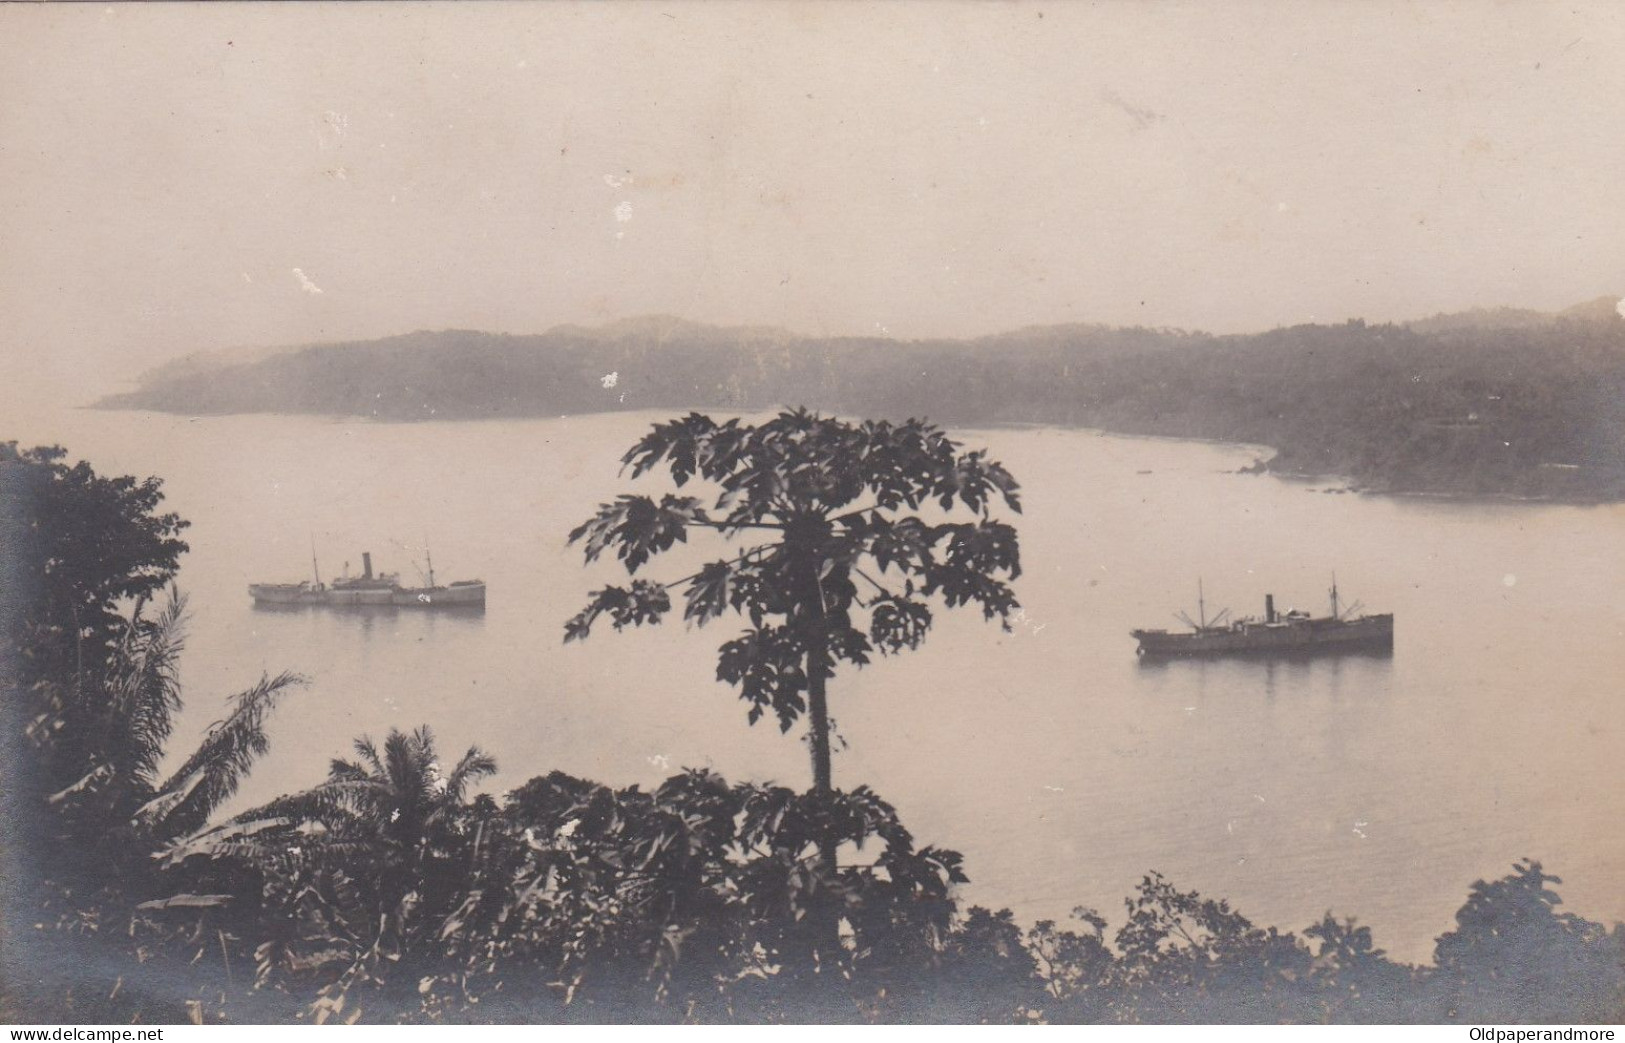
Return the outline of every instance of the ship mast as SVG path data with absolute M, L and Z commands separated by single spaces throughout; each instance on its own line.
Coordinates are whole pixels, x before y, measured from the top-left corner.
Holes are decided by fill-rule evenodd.
M 431 589 L 435 587 L 434 571 L 432 563 L 432 557 L 428 545 L 427 538 L 425 538 L 425 549 L 426 563 L 428 575 L 428 584 Z
M 313 575 L 316 586 L 321 586 L 321 583 L 313 532 L 311 538 L 312 559 Z
M 1205 607 L 1205 591 L 1200 576 L 1198 582 L 1198 620 L 1192 620 L 1188 614 L 1182 610 L 1175 612 L 1174 617 L 1193 630 L 1199 632 L 1204 631 L 1211 627 L 1218 627 L 1229 614 L 1229 609 L 1223 609 L 1211 619 L 1207 617 Z
M 1331 616 L 1333 620 L 1339 620 L 1339 598 L 1335 575 L 1335 570 L 1332 574 L 1332 585 L 1330 591 L 1330 600 Z

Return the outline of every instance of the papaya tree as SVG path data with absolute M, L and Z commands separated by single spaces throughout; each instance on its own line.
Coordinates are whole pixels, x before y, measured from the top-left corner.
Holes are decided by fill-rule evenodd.
M 565 642 L 586 638 L 595 622 L 606 615 L 615 629 L 658 622 L 672 610 L 674 592 L 682 598 L 682 619 L 700 627 L 730 612 L 744 618 L 747 628 L 719 648 L 717 679 L 738 688 L 752 724 L 770 712 L 784 732 L 807 716 L 814 792 L 832 791 L 828 682 L 841 662 L 862 667 L 874 653 L 891 654 L 919 647 L 933 623 L 933 603 L 953 607 L 972 604 L 1005 627 L 1018 604 L 1008 584 L 1020 574 L 1017 532 L 993 513 L 999 504 L 1019 514 L 1018 482 L 983 451 L 967 451 L 930 422 L 848 422 L 796 409 L 754 426 L 735 419 L 720 423 L 696 413 L 656 426 L 622 457 L 633 479 L 663 468 L 680 490 L 697 480 L 710 486 L 711 496 L 622 494 L 569 534 L 569 543 L 582 542 L 588 564 L 611 551 L 631 575 L 700 529 L 716 532 L 729 551 L 682 578 L 665 581 L 642 578 L 592 591 L 587 606 L 565 625 Z

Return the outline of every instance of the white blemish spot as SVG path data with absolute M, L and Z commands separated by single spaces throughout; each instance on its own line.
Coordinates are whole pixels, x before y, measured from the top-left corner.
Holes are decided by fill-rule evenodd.
M 1366 839 L 1367 835 L 1360 829 L 1370 823 L 1362 820 L 1355 823 L 1353 827 L 1353 833 L 1362 839 Z
M 343 114 L 329 109 L 323 114 L 321 123 L 316 132 L 318 148 L 324 151 L 338 147 L 348 128 L 347 117 Z
M 301 269 L 296 267 L 292 269 L 292 273 L 297 279 L 302 290 L 308 294 L 319 295 L 324 291 L 312 281 Z
M 613 212 L 615 217 L 618 222 L 623 223 L 629 222 L 632 218 L 633 214 L 633 207 L 631 201 L 623 201 L 615 207 Z
M 1255 799 L 1262 803 L 1266 803 L 1265 798 L 1261 795 L 1255 794 Z
M 604 183 L 612 188 L 619 188 L 633 184 L 635 179 L 629 172 L 624 176 L 620 176 L 613 174 L 607 174 L 603 176 Z
M 1053 792 L 1064 792 L 1064 789 L 1061 787 L 1046 785 L 1045 784 L 1044 789 Z
M 1616 304 L 1616 312 L 1623 318 L 1625 318 L 1625 298 L 1621 298 Z
M 241 274 L 243 279 L 245 283 L 252 283 L 252 279 L 248 272 L 242 272 Z
M 600 378 L 602 387 L 606 389 L 611 389 L 617 386 L 618 382 L 618 371 L 606 374 Z
M 1508 573 L 1503 576 L 1502 581 L 1503 585 L 1510 588 L 1515 586 L 1517 582 L 1517 578 L 1514 574 Z
M 647 759 L 650 764 L 663 770 L 669 769 L 669 759 L 665 754 L 649 756 Z

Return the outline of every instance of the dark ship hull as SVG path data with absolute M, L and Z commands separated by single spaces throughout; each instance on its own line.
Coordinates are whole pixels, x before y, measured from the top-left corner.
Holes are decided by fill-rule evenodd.
M 375 588 L 350 589 L 302 584 L 251 584 L 249 592 L 257 605 L 281 607 L 389 607 L 435 609 L 483 609 L 485 605 L 485 583 L 478 581 L 463 581 L 447 586 L 412 588 L 395 586 Z
M 365 608 L 414 608 L 430 610 L 484 611 L 487 586 L 480 580 L 454 582 L 446 586 L 435 585 L 432 580 L 427 587 L 403 587 L 395 574 L 373 575 L 370 554 L 363 554 L 364 573 L 361 577 L 337 579 L 330 585 L 318 581 L 287 584 L 251 584 L 248 589 L 257 607 L 278 608 L 316 607 Z
M 1349 615 L 1339 612 L 1335 582 L 1332 591 L 1332 615 L 1314 618 L 1303 612 L 1276 613 L 1273 596 L 1266 595 L 1265 617 L 1241 619 L 1224 625 L 1193 622 L 1188 632 L 1141 628 L 1130 632 L 1138 643 L 1138 655 L 1158 658 L 1262 655 L 1291 656 L 1361 652 L 1368 653 L 1392 652 L 1395 617 L 1391 614 Z
M 1328 618 L 1274 622 L 1237 623 L 1230 626 L 1205 628 L 1189 633 L 1170 632 L 1161 630 L 1136 630 L 1131 633 L 1139 642 L 1138 654 L 1150 657 L 1186 657 L 1248 655 L 1294 655 L 1362 651 L 1374 652 L 1392 650 L 1394 623 L 1392 614 L 1381 614 L 1346 621 Z

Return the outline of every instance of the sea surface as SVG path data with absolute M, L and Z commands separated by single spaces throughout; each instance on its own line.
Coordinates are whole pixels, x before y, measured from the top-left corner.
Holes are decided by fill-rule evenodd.
M 1475 879 L 1497 877 L 1528 856 L 1560 875 L 1566 907 L 1593 919 L 1625 919 L 1625 509 L 1367 497 L 1324 485 L 1237 474 L 1260 450 L 1049 429 L 955 432 L 1003 460 L 1023 484 L 1021 614 L 1008 634 L 971 611 L 943 612 L 923 649 L 836 677 L 837 785 L 869 784 L 895 804 L 918 840 L 962 850 L 971 880 L 961 897 L 1033 921 L 1092 906 L 1120 925 L 1123 899 L 1147 870 L 1231 903 L 1258 922 L 1298 931 L 1328 911 L 1357 917 L 1396 958 L 1425 961 Z M 617 459 L 658 415 L 622 414 L 526 421 L 400 424 L 266 416 L 191 418 L 77 409 L 14 416 L 4 438 L 63 444 L 102 472 L 162 476 L 169 506 L 193 522 L 180 579 L 192 609 L 178 752 L 222 714 L 226 698 L 267 671 L 298 670 L 311 680 L 276 712 L 272 744 L 234 808 L 318 781 L 356 737 L 429 724 L 448 761 L 476 743 L 500 761 L 495 793 L 555 768 L 617 785 L 653 785 L 686 765 L 802 787 L 810 776 L 801 734 L 746 724 L 745 705 L 715 678 L 715 647 L 736 633 L 734 621 L 616 633 L 603 624 L 586 643 L 562 645 L 562 625 L 593 589 L 624 575 L 614 563 L 586 568 L 564 536 L 602 500 L 629 489 Z M 1322 612 L 1334 570 L 1343 598 L 1398 616 L 1394 655 L 1293 661 L 1140 662 L 1127 631 L 1194 611 L 1199 577 L 1210 613 L 1261 614 L 1264 601 Z M 323 579 L 360 567 L 361 553 L 415 583 L 428 547 L 440 581 L 482 577 L 490 587 L 484 616 L 254 609 L 246 585 L 309 577 L 313 543 Z M 721 548 L 703 545 L 656 578 Z

